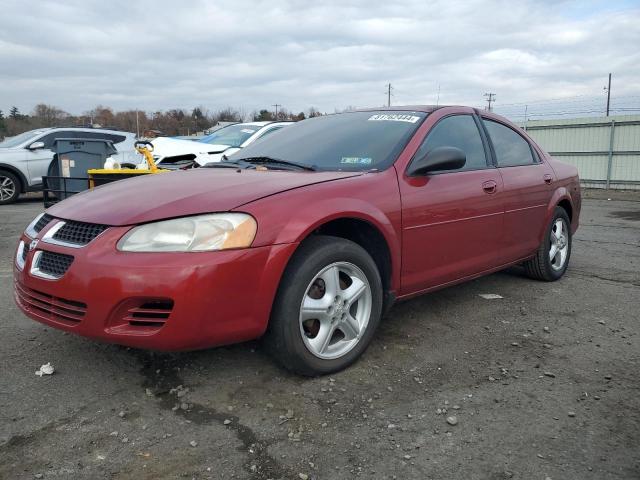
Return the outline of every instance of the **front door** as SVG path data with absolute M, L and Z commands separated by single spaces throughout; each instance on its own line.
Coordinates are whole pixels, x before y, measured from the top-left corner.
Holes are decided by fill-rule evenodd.
M 414 158 L 441 146 L 457 147 L 466 153 L 466 165 L 459 170 L 434 173 L 412 178 L 399 171 L 403 218 L 402 294 L 410 294 L 444 285 L 490 269 L 496 266 L 498 261 L 498 247 L 503 231 L 503 183 L 499 171 L 492 164 L 488 145 L 480 128 L 479 119 L 470 114 L 457 114 L 442 118 L 430 129 Z

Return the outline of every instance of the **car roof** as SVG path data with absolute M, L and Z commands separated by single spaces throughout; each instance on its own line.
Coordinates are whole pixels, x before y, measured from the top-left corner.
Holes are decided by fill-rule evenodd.
M 387 106 L 383 107 L 367 108 L 357 109 L 354 111 L 365 111 L 363 112 L 372 111 L 410 111 L 430 113 L 440 108 L 444 108 L 446 106 L 432 105 L 409 105 L 407 106 Z
M 278 125 L 282 124 L 285 125 L 290 124 L 295 122 L 287 121 L 256 121 L 254 122 L 247 122 L 232 124 L 235 126 L 240 126 L 244 125 L 249 126 L 254 126 L 263 127 L 269 125 L 278 124 Z
M 71 130 L 85 132 L 107 132 L 119 134 L 130 135 L 136 135 L 132 132 L 125 131 L 123 130 L 119 130 L 115 128 L 102 128 L 70 126 L 68 127 L 62 126 L 57 127 L 45 127 L 33 130 L 34 132 L 37 131 L 42 133 L 51 131 L 60 130 Z

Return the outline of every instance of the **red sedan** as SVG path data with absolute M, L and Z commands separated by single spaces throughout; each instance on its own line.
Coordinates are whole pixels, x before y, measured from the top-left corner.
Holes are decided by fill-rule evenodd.
M 315 117 L 286 128 L 209 168 L 125 180 L 82 193 L 53 206 L 29 225 L 17 247 L 14 272 L 16 302 L 25 314 L 45 324 L 94 339 L 136 347 L 163 350 L 201 349 L 265 336 L 266 344 L 285 367 L 308 376 L 336 371 L 352 363 L 368 346 L 385 310 L 394 302 L 519 264 L 535 279 L 553 281 L 562 277 L 569 263 L 572 236 L 578 227 L 581 199 L 577 169 L 549 157 L 524 131 L 497 115 L 467 107 L 401 107 Z

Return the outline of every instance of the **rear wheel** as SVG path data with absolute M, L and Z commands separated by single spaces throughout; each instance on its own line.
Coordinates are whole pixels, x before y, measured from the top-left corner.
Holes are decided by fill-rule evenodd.
M 369 254 L 356 243 L 338 237 L 318 236 L 306 240 L 293 257 L 284 274 L 275 302 L 266 342 L 273 355 L 286 368 L 304 375 L 317 375 L 330 373 L 343 369 L 357 359 L 367 347 L 381 318 L 382 304 L 382 282 L 375 263 Z
M 13 173 L 6 171 L 0 171 L 0 205 L 5 204 L 14 203 L 18 198 L 20 194 L 21 186 L 20 182 L 17 177 Z
M 571 243 L 570 220 L 566 211 L 562 207 L 557 207 L 550 223 L 547 228 L 545 236 L 537 252 L 536 256 L 524 263 L 525 271 L 532 278 L 547 281 L 555 281 L 562 277 L 568 267 L 571 251 Z

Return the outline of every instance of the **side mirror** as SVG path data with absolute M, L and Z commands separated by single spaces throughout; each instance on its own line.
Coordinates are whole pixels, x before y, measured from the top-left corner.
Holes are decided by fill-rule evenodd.
M 461 149 L 453 147 L 438 147 L 428 152 L 424 155 L 413 160 L 410 165 L 407 174 L 410 176 L 420 176 L 434 171 L 453 170 L 462 168 L 466 162 L 466 155 Z
M 34 150 L 43 149 L 45 146 L 44 142 L 40 141 L 36 141 L 29 145 L 28 148 L 30 150 Z

